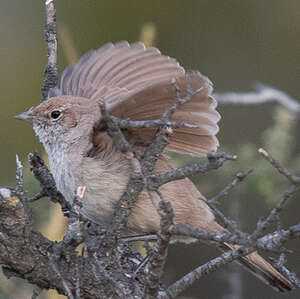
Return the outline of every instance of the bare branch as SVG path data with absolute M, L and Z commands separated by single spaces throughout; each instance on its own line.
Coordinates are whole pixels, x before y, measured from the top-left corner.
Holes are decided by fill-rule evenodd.
M 44 73 L 44 83 L 42 89 L 42 99 L 43 101 L 48 99 L 48 95 L 51 88 L 55 88 L 57 86 L 58 80 L 57 56 L 57 49 L 56 26 L 56 13 L 53 0 L 45 0 L 46 12 L 46 22 L 45 35 L 45 39 L 47 43 L 47 53 L 48 61 Z
M 273 264 L 277 270 L 290 280 L 294 285 L 295 286 L 299 288 L 300 286 L 300 281 L 297 277 L 296 274 L 287 269 L 285 265 L 286 265 L 286 256 L 283 252 L 282 254 L 280 254 L 279 258 L 275 264 Z
M 153 128 L 157 127 L 166 126 L 173 128 L 180 128 L 184 127 L 191 128 L 199 128 L 199 126 L 191 124 L 184 122 L 175 122 L 168 120 L 157 119 L 149 120 L 130 120 L 129 118 L 125 119 L 120 119 L 116 117 L 112 116 L 111 117 L 115 123 L 116 122 L 121 129 L 130 128 Z
M 55 259 L 52 254 L 48 252 L 48 256 L 50 261 L 50 264 L 52 268 L 61 281 L 64 288 L 69 299 L 74 299 L 74 298 L 70 289 L 68 285 L 63 276 L 62 276 L 57 264 L 56 263 Z
M 23 180 L 23 167 L 19 159 L 18 155 L 16 155 L 16 188 L 15 188 L 17 193 L 22 197 L 25 194 Z
M 145 291 L 145 298 L 156 298 L 158 294 L 160 280 L 162 276 L 167 257 L 169 241 L 170 241 L 171 235 L 169 231 L 173 223 L 174 214 L 173 209 L 170 203 L 165 201 L 161 200 L 159 204 L 158 211 L 161 217 L 160 225 L 160 229 L 157 233 L 157 237 L 158 239 L 153 250 L 149 260 L 149 271 L 147 277 L 147 281 Z
M 114 210 L 114 214 L 111 223 L 110 228 L 108 231 L 108 235 L 115 234 L 117 238 L 120 238 L 122 229 L 125 227 L 133 206 L 138 196 L 143 189 L 145 185 L 143 175 L 139 172 L 131 172 L 129 182 L 125 191 L 118 202 Z
M 141 160 L 141 164 L 143 171 L 144 176 L 148 176 L 152 174 L 155 168 L 156 162 L 167 146 L 169 142 L 169 140 L 173 132 L 173 130 L 169 127 L 163 126 L 158 129 L 153 139 L 152 143 L 148 146 L 144 152 L 142 162 Z
M 269 153 L 262 149 L 257 150 L 274 168 L 278 170 L 278 172 L 288 178 L 293 184 L 285 191 L 282 199 L 270 212 L 266 219 L 258 221 L 256 230 L 251 236 L 252 240 L 262 236 L 266 229 L 270 227 L 274 220 L 276 220 L 282 210 L 290 200 L 294 197 L 296 193 L 300 188 L 300 184 L 299 177 L 292 175 L 290 171 L 282 166 L 281 166 L 279 162 L 274 159 Z
M 154 174 L 148 177 L 148 184 L 151 188 L 155 189 L 162 185 L 175 180 L 179 180 L 189 176 L 201 173 L 206 173 L 211 170 L 216 169 L 222 166 L 225 161 L 230 160 L 236 160 L 237 156 L 224 153 L 220 152 L 211 152 L 207 154 L 208 162 L 203 162 L 195 163 L 179 168 L 173 170 L 166 173 L 160 174 Z
M 40 288 L 36 286 L 33 291 L 33 293 L 31 299 L 38 299 L 38 297 L 42 292 L 43 290 Z
M 36 153 L 31 153 L 28 155 L 28 159 L 30 166 L 31 164 L 31 169 L 30 169 L 36 179 L 39 181 L 42 188 L 42 193 L 47 195 L 54 202 L 59 202 L 61 205 L 63 210 L 69 210 L 69 208 L 71 208 L 69 203 L 68 203 L 57 189 L 56 186 L 54 179 L 52 175 L 49 171 L 47 167 L 42 159 L 39 154 L 35 152 Z
M 225 186 L 225 188 L 220 191 L 217 195 L 206 201 L 213 204 L 217 203 L 220 198 L 223 197 L 227 196 L 232 189 L 239 183 L 243 181 L 253 170 L 250 170 L 246 173 L 240 172 L 236 174 L 234 179 L 232 182 Z
M 225 105 L 254 105 L 274 102 L 280 105 L 285 108 L 293 114 L 296 118 L 300 118 L 300 105 L 298 101 L 289 96 L 285 93 L 279 90 L 269 86 L 261 84 L 256 84 L 256 92 L 247 92 L 249 93 L 236 92 L 214 93 L 214 96 L 219 103 Z
M 261 148 L 257 150 L 265 160 L 266 159 L 280 174 L 281 174 L 288 178 L 289 181 L 294 184 L 299 184 L 300 182 L 300 177 L 298 176 L 293 175 L 288 169 L 284 167 L 276 160 L 265 150 Z
M 240 237 L 240 236 L 235 233 L 229 232 L 220 233 L 212 231 L 207 231 L 196 228 L 185 224 L 179 223 L 177 224 L 176 224 L 170 228 L 170 233 L 175 236 L 182 236 L 191 237 L 197 239 L 201 241 L 212 241 L 220 243 L 226 242 L 239 245 L 245 245 L 245 239 Z M 247 244 L 249 243 L 248 241 Z
M 256 249 L 249 247 L 244 247 L 242 246 L 237 249 L 226 252 L 219 256 L 220 257 L 215 258 L 201 266 L 198 267 L 174 283 L 167 289 L 166 294 L 160 297 L 161 299 L 166 298 L 174 298 L 187 288 L 192 285 L 195 281 L 203 276 L 215 271 L 219 268 L 241 257 L 249 254 Z
M 103 119 L 108 127 L 108 132 L 109 134 L 112 138 L 118 150 L 123 153 L 128 153 L 126 152 L 130 151 L 131 147 L 127 140 L 126 139 L 117 123 L 116 118 L 114 118 L 110 115 L 105 106 L 105 104 L 101 104 L 100 106 L 101 112 Z

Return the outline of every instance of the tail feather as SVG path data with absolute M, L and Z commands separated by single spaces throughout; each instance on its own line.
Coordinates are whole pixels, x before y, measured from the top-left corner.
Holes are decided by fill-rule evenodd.
M 256 252 L 254 252 L 246 256 L 241 257 L 235 261 L 244 267 L 244 268 L 266 284 L 270 286 L 277 291 L 284 292 L 290 291 L 294 289 L 293 283 L 291 282 L 274 268 L 274 267 L 261 256 Z M 227 231 L 227 230 L 217 223 L 218 222 L 212 221 L 207 229 L 223 233 Z M 223 251 L 236 249 L 240 246 L 226 243 L 224 243 L 219 247 Z
M 247 270 L 265 283 L 270 286 L 277 291 L 284 292 L 290 291 L 294 289 L 293 284 L 285 277 L 280 273 L 269 263 L 256 252 L 254 252 L 246 256 L 240 258 L 236 261 L 241 265 Z M 234 249 L 239 247 L 234 245 L 233 245 L 224 243 L 224 247 L 228 249 Z

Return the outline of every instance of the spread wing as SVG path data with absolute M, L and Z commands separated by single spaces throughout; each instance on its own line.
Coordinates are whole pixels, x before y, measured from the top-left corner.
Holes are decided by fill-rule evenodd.
M 107 107 L 112 114 L 122 118 L 129 118 L 133 120 L 147 120 L 160 118 L 165 109 L 174 103 L 175 97 L 174 79 L 180 88 L 181 96 L 185 96 L 188 85 L 194 90 L 202 88 L 201 92 L 195 94 L 189 102 L 185 104 L 173 115 L 172 120 L 198 125 L 199 129 L 181 128 L 175 129 L 168 149 L 175 151 L 196 155 L 202 154 L 217 148 L 218 142 L 215 135 L 218 131 L 217 121 L 221 118 L 216 110 L 216 101 L 211 97 L 212 85 L 210 81 L 198 72 L 186 73 L 175 59 L 162 55 L 157 48 L 147 48 L 141 43 L 128 44 L 126 41 L 114 44 L 109 43 L 96 50 L 86 53 L 77 63 L 66 68 L 62 75 L 60 88 L 63 95 L 73 95 L 105 102 Z M 130 129 L 128 134 L 134 143 L 145 145 L 151 143 L 155 129 Z

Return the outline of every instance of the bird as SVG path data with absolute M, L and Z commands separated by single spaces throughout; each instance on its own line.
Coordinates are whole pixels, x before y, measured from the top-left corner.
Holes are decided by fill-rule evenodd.
M 175 128 L 165 152 L 159 158 L 155 166 L 155 173 L 170 171 L 173 167 L 167 155 L 167 151 L 171 151 L 196 156 L 202 156 L 217 149 L 219 145 L 216 135 L 219 130 L 218 123 L 221 115 L 216 111 L 217 103 L 212 94 L 213 86 L 210 80 L 198 71 L 186 71 L 175 59 L 164 55 L 155 47 L 147 47 L 141 42 L 131 43 L 123 41 L 116 43 L 108 43 L 96 50 L 89 51 L 75 64 L 66 67 L 62 74 L 59 88 L 54 88 L 49 91 L 49 99 L 23 113 L 18 114 L 16 118 L 31 122 L 35 132 L 47 152 L 50 166 L 57 188 L 68 202 L 72 203 L 77 186 L 82 186 L 86 188 L 82 202 L 81 214 L 91 221 L 103 225 L 109 224 L 113 214 L 114 208 L 127 186 L 132 166 L 127 156 L 118 151 L 105 125 L 98 105 L 104 104 L 110 114 L 122 119 L 141 120 L 160 119 L 164 111 L 173 104 L 178 92 L 180 97 L 187 96 L 187 87 L 198 92 L 193 95 L 189 101 L 177 109 L 172 117 L 172 121 L 193 124 L 196 128 L 184 127 Z M 165 200 L 171 203 L 174 210 L 174 222 L 186 224 L 204 230 L 223 233 L 227 230 L 215 221 L 214 214 L 205 202 L 203 196 L 190 179 L 186 178 L 163 185 L 158 189 Z M 158 231 L 160 220 L 155 204 L 145 190 L 140 193 L 128 219 L 128 230 L 137 233 L 153 233 Z M 240 263 L 249 271 L 276 290 L 283 292 L 293 290 L 292 283 L 256 252 L 239 259 Z M 151 143 L 155 132 L 155 128 L 127 128 L 124 132 L 134 150 L 142 150 Z M 235 245 L 224 243 L 226 249 L 234 249 Z

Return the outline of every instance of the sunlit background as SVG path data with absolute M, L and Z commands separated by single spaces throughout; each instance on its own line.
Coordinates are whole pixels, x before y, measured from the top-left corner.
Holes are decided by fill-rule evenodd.
M 274 86 L 295 98 L 300 98 L 300 0 L 263 0 L 229 0 L 225 1 L 197 0 L 184 1 L 176 0 L 128 1 L 60 0 L 56 2 L 59 38 L 58 59 L 60 73 L 66 65 L 76 61 L 83 53 L 110 41 L 127 40 L 131 42 L 142 40 L 157 47 L 164 53 L 177 58 L 185 68 L 199 70 L 210 78 L 214 83 L 216 91 L 250 91 L 255 81 Z M 255 169 L 250 177 L 223 201 L 223 210 L 239 221 L 241 228 L 250 232 L 260 216 L 266 215 L 268 211 L 280 198 L 288 183 L 273 170 L 257 153 L 257 148 L 263 146 L 286 166 L 294 169 L 300 175 L 299 132 L 299 123 L 284 109 L 269 105 L 246 107 L 218 107 L 222 117 L 219 136 L 221 149 L 239 155 L 238 161 L 229 163 L 219 171 L 193 178 L 207 197 L 212 196 L 233 179 L 235 172 Z M 28 153 L 34 151 L 44 152 L 30 126 L 13 119 L 13 115 L 39 103 L 41 96 L 42 75 L 46 61 L 46 50 L 43 36 L 45 19 L 43 1 L 29 0 L 24 1 L 2 0 L 0 4 L 0 67 L 1 106 L 0 111 L 0 185 L 14 185 L 15 153 L 17 153 L 27 168 L 25 174 L 26 186 L 31 195 L 38 191 L 38 185 L 30 175 L 26 159 Z M 227 266 L 195 283 L 181 298 L 237 298 L 283 298 L 278 294 L 238 267 Z M 218 254 L 216 250 L 201 244 L 189 246 L 179 244 L 170 248 L 165 282 L 169 283 Z M 33 205 L 37 227 L 50 238 L 58 240 L 62 236 L 64 223 L 59 210 L 45 199 Z M 33 287 L 19 279 L 8 279 L 1 277 L 0 298 L 30 298 Z M 282 215 L 282 226 L 299 223 L 300 194 Z M 300 275 L 300 241 L 295 241 L 288 245 L 295 252 L 288 257 L 288 265 Z M 40 298 L 63 298 L 52 292 L 43 292 Z M 300 298 L 300 290 L 287 294 L 284 298 Z M 192 159 L 174 156 L 175 162 L 181 164 Z

